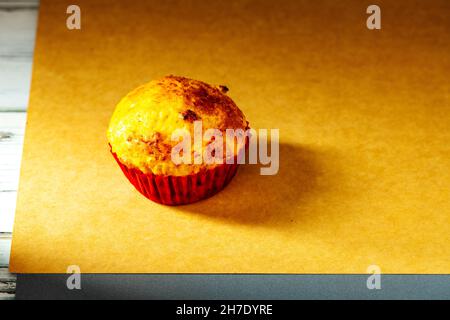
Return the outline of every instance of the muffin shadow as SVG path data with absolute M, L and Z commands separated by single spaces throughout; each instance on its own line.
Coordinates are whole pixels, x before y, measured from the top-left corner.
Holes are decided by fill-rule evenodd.
M 329 189 L 330 185 L 324 166 L 326 155 L 324 151 L 314 150 L 307 147 L 281 143 L 280 148 L 279 170 L 276 175 L 266 176 L 260 174 L 260 170 L 263 166 L 259 164 L 247 165 L 241 165 L 235 177 L 226 188 L 210 198 L 193 204 L 176 207 L 179 211 L 202 215 L 232 223 L 277 226 L 296 222 L 302 218 L 299 207 L 307 207 L 311 201 L 317 201 L 320 194 Z

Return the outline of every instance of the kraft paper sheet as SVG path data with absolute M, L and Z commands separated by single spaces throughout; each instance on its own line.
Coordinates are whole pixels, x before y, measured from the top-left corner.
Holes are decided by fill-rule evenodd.
M 382 30 L 366 29 L 367 3 L 363 1 L 280 1 L 246 0 L 220 1 L 76 1 L 81 9 L 81 30 L 67 30 L 66 23 L 68 1 L 42 0 L 41 4 L 11 259 L 11 271 L 18 273 L 64 273 L 69 265 L 79 265 L 82 272 L 93 273 L 365 273 L 369 265 L 378 265 L 384 273 L 450 273 L 450 87 L 450 26 L 448 1 L 380 1 Z M 276 176 L 260 176 L 258 164 L 242 166 L 229 186 L 214 197 L 196 204 L 178 207 L 167 207 L 153 203 L 139 194 L 125 178 L 109 152 L 106 137 L 108 121 L 119 99 L 138 85 L 170 73 L 230 87 L 229 94 L 245 113 L 253 128 L 280 128 L 280 170 Z

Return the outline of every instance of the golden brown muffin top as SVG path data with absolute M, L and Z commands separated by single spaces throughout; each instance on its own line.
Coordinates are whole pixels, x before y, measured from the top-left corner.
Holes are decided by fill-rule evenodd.
M 192 174 L 216 166 L 216 164 L 176 164 L 172 162 L 171 155 L 172 148 L 180 142 L 171 140 L 172 134 L 176 129 L 185 129 L 194 137 L 194 121 L 201 121 L 203 132 L 209 129 L 219 129 L 222 133 L 225 142 L 225 129 L 246 129 L 248 124 L 242 112 L 226 94 L 228 90 L 225 86 L 212 86 L 203 82 L 177 76 L 167 76 L 159 80 L 155 80 L 137 88 L 125 96 L 118 104 L 111 119 L 107 133 L 108 140 L 112 150 L 121 162 L 130 168 L 136 168 L 145 173 L 149 173 L 178 176 Z M 203 141 L 204 148 L 212 141 Z

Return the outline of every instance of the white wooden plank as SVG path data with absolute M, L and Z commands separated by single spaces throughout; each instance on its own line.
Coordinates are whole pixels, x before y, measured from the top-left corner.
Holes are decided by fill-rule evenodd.
M 16 59 L 26 58 L 30 58 L 32 55 L 35 36 L 37 11 L 38 7 L 16 7 L 13 11 L 9 6 L 5 7 L 0 1 L 0 22 L 1 26 L 0 31 L 0 43 L 5 44 L 0 47 L 0 56 L 5 56 Z
M 9 272 L 7 268 L 1 268 L 0 266 L 0 300 L 13 299 L 14 299 L 16 288 L 16 276 L 10 273 Z
M 9 265 L 9 261 L 11 244 L 11 234 L 4 234 L 0 233 L 0 268 L 3 268 L 8 266 Z
M 14 112 L 8 113 L 0 112 L 0 192 L 5 191 L 17 191 L 18 181 L 22 151 L 24 133 L 26 121 L 26 113 L 22 112 Z
M 11 110 L 26 110 L 28 100 L 31 76 L 32 59 L 34 46 L 38 7 L 37 1 L 27 1 L 9 2 L 0 1 L 0 111 Z
M 0 281 L 4 283 L 7 282 L 15 281 L 16 277 L 15 275 L 10 273 L 8 269 L 3 267 L 1 268 L 0 269 Z
M 15 294 L 3 293 L 0 292 L 0 300 L 15 300 Z
M 0 111 L 22 111 L 27 109 L 31 74 L 32 60 L 35 38 L 35 33 L 39 0 L 0 0 Z M 15 276 L 8 272 L 11 242 L 11 235 L 14 217 L 23 138 L 26 117 L 26 113 L 0 113 L 0 300 L 9 299 L 14 299 L 15 287 Z
M 31 75 L 31 69 L 32 65 L 31 60 L 27 61 L 5 61 L 6 59 L 0 56 L 0 111 L 25 111 L 27 108 L 29 95 Z
M 16 205 L 17 196 L 17 192 L 0 192 L 0 202 L 1 206 L 0 213 L 0 228 L 1 232 L 12 232 L 14 220 Z
M 27 7 L 35 7 L 39 5 L 39 0 L 0 0 L 0 7 L 10 7 L 14 9 L 14 8 Z
M 26 120 L 26 113 L 22 112 L 18 113 L 16 112 L 6 113 L 4 112 L 0 114 L 0 232 L 12 232 L 16 203 L 18 185 L 23 144 L 23 139 Z
M 14 300 L 15 298 L 15 294 L 4 293 L 0 292 L 0 300 Z

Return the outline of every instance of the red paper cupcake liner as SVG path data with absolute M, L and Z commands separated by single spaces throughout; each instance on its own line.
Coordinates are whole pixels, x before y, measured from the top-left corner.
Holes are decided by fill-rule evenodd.
M 151 173 L 147 174 L 138 169 L 128 167 L 121 163 L 116 154 L 111 152 L 124 174 L 137 190 L 147 198 L 158 203 L 172 206 L 192 203 L 209 197 L 215 194 L 224 188 L 232 179 L 236 173 L 238 168 L 238 164 L 223 164 L 207 170 L 198 173 L 185 176 L 174 176 L 156 175 Z

